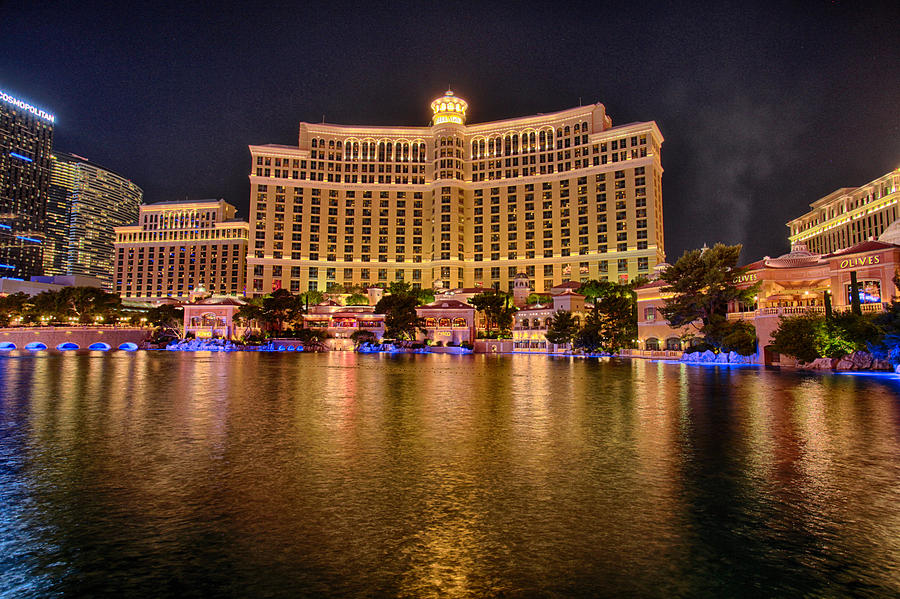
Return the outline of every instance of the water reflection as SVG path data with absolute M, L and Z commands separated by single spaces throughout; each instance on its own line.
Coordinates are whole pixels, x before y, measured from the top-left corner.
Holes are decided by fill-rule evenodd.
M 181 354 L 68 353 L 0 357 L 0 571 L 0 594 L 29 597 L 77 595 L 176 596 L 579 596 L 892 595 L 900 592 L 900 519 L 898 382 L 889 378 L 836 377 L 646 362 L 531 356 Z

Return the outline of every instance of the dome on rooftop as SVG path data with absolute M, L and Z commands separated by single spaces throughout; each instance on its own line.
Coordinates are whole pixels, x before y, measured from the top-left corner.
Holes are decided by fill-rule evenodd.
M 463 99 L 455 95 L 449 88 L 443 95 L 432 101 L 431 106 L 433 114 L 432 124 L 436 125 L 448 123 L 465 124 L 466 113 L 468 106 L 467 102 Z

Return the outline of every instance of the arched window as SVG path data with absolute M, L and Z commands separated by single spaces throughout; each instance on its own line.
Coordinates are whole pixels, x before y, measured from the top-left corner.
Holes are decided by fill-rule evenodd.
M 338 140 L 336 145 L 336 149 L 341 150 L 343 146 L 342 142 L 339 140 Z
M 546 139 L 546 135 L 545 131 L 540 131 L 539 136 L 539 149 L 542 151 L 546 150 L 545 149 Z
M 447 327 L 451 327 L 451 322 L 450 318 L 444 317 L 440 317 L 438 320 L 438 327 L 443 328 Z
M 567 136 L 571 134 L 570 128 L 567 124 L 567 126 L 565 126 L 563 134 L 565 136 Z
M 314 137 L 311 141 L 311 147 L 315 148 L 316 146 L 317 148 L 317 139 L 315 138 Z
M 484 158 L 485 154 L 485 140 L 483 139 L 479 141 L 479 158 Z
M 535 150 L 536 142 L 536 137 L 535 132 L 531 132 L 529 135 L 529 142 L 530 150 L 533 151 Z
M 587 133 L 588 131 L 588 123 L 583 121 L 581 131 L 582 129 L 582 133 Z
M 378 147 L 378 161 L 384 162 L 385 158 L 385 144 L 382 140 L 382 142 L 379 142 Z
M 414 162 L 418 162 L 419 156 L 419 148 L 418 144 L 413 144 L 412 151 L 412 159 Z
M 517 134 L 512 135 L 512 152 L 513 154 L 517 154 L 519 149 L 518 145 L 519 139 Z
M 647 350 L 658 351 L 660 348 L 660 344 L 659 339 L 651 337 L 645 341 L 645 347 Z
M 580 130 L 580 124 L 578 123 L 577 122 L 574 126 L 574 133 L 578 134 Z
M 679 351 L 681 348 L 681 342 L 679 338 L 675 337 L 671 337 L 666 339 L 666 350 L 673 351 Z
M 467 322 L 465 318 L 461 317 L 458 317 L 453 319 L 453 327 L 456 328 L 466 328 L 467 326 Z

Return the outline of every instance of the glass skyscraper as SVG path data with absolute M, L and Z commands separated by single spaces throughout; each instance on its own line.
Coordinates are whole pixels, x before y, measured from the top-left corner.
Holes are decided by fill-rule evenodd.
M 52 163 L 47 210 L 47 238 L 44 259 L 45 274 L 60 275 L 87 275 L 99 278 L 104 288 L 113 289 L 115 227 L 131 224 L 137 220 L 144 192 L 131 181 L 80 156 L 55 151 L 52 157 Z

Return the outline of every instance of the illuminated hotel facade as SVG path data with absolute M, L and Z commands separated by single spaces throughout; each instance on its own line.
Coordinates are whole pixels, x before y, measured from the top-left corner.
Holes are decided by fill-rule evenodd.
M 55 117 L 0 89 L 0 276 L 18 278 L 43 274 L 43 247 L 46 224 L 47 195 L 50 176 L 51 154 Z
M 838 251 L 870 239 L 877 239 L 900 215 L 900 169 L 896 169 L 860 187 L 839 189 L 811 204 L 811 211 L 787 223 L 791 244 L 804 243 L 812 252 L 825 253 Z
M 152 301 L 164 298 L 185 298 L 201 287 L 213 295 L 244 295 L 249 223 L 236 219 L 236 207 L 220 199 L 208 200 L 163 202 L 141 205 L 137 224 L 115 228 L 115 253 L 116 257 L 115 290 L 121 297 Z
M 80 156 L 58 152 L 52 155 L 50 184 L 48 192 L 47 220 L 44 259 L 44 273 L 48 275 L 86 275 L 98 278 L 106 290 L 113 289 L 115 227 L 133 224 L 137 219 L 144 192 L 131 181 Z
M 466 125 L 467 102 L 449 92 L 431 103 L 433 117 L 431 127 L 378 127 L 301 123 L 298 146 L 251 145 L 250 197 L 251 245 L 247 267 L 249 293 L 260 295 L 284 287 L 295 293 L 312 289 L 325 290 L 335 285 L 373 285 L 405 280 L 415 287 L 492 287 L 511 291 L 516 273 L 525 273 L 534 289 L 540 293 L 563 281 L 597 279 L 624 281 L 649 272 L 664 258 L 660 147 L 664 139 L 654 121 L 613 127 L 602 103 L 552 113 L 470 125 Z

